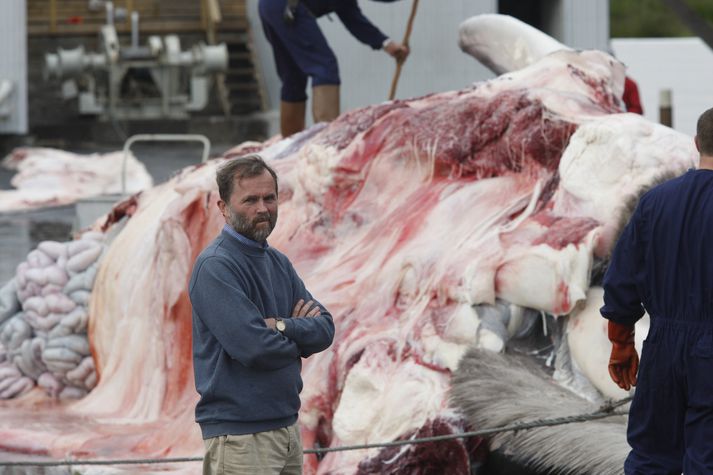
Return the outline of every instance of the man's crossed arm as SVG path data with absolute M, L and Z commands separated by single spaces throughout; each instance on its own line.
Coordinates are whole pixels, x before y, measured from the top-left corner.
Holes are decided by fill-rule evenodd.
M 285 327 L 283 335 L 296 343 L 300 350 L 303 358 L 315 353 L 323 351 L 331 345 L 334 335 L 334 326 L 331 314 L 316 301 L 300 299 L 294 306 L 291 317 L 283 320 Z M 277 317 L 269 317 L 264 320 L 268 328 L 275 330 L 278 319 Z

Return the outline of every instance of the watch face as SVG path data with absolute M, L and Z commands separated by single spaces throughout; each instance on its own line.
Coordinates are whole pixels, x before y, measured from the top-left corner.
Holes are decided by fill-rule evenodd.
M 284 321 L 280 320 L 276 322 L 276 327 L 278 331 L 284 331 L 286 327 Z

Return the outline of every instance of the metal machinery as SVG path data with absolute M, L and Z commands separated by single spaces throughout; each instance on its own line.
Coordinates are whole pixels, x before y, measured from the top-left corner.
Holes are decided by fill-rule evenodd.
M 13 83 L 9 80 L 4 79 L 0 79 L 0 118 L 4 119 L 10 116 L 12 111 L 11 105 L 11 101 L 13 90 Z
M 107 6 L 107 23 L 101 27 L 99 34 L 100 53 L 85 52 L 83 45 L 73 49 L 58 49 L 56 53 L 46 53 L 45 58 L 45 79 L 62 80 L 62 94 L 65 99 L 78 98 L 80 114 L 98 115 L 104 120 L 119 119 L 123 120 L 167 118 L 178 119 L 187 117 L 190 112 L 203 109 L 208 102 L 211 74 L 227 71 L 228 55 L 226 44 L 208 45 L 201 43 L 186 51 L 181 51 L 180 41 L 177 35 L 149 36 L 147 46 L 139 46 L 139 16 L 137 12 L 131 13 L 131 46 L 124 48 L 120 46 L 117 32 L 113 23 L 114 11 L 112 3 L 108 1 Z

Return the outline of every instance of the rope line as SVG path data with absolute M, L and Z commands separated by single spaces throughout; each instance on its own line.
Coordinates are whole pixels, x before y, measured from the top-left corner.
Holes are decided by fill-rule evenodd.
M 304 454 L 322 454 L 332 452 L 382 448 L 466 438 L 489 435 L 507 432 L 516 432 L 530 429 L 555 426 L 589 421 L 627 414 L 623 411 L 615 411 L 615 409 L 629 402 L 632 397 L 628 397 L 617 401 L 606 403 L 594 412 L 577 415 L 535 420 L 528 422 L 516 423 L 488 429 L 451 434 L 378 443 L 350 445 L 344 446 L 307 449 L 302 450 Z M 46 461 L 0 461 L 0 467 L 11 466 L 37 466 L 42 467 L 80 465 L 130 465 L 163 464 L 193 462 L 202 462 L 204 457 L 175 457 L 177 458 L 149 459 L 84 460 L 73 459 Z

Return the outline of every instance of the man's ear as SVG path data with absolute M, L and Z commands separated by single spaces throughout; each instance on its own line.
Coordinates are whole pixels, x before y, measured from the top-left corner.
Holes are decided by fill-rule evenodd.
M 700 148 L 699 139 L 697 135 L 694 137 L 694 141 L 697 149 L 700 153 Z
M 226 202 L 222 200 L 219 199 L 217 202 L 217 205 L 221 213 L 225 218 L 226 215 Z

